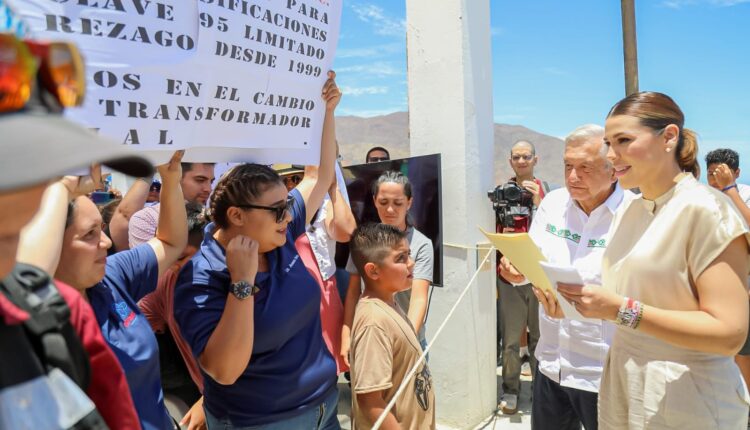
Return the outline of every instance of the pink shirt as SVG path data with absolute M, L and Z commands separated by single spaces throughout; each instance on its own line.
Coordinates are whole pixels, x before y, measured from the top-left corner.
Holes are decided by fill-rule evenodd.
M 129 221 L 128 230 L 129 245 L 130 249 L 147 242 L 155 236 L 158 225 L 160 210 L 160 203 L 154 205 L 145 207 L 134 214 Z
M 341 347 L 341 333 L 343 325 L 343 305 L 336 284 L 335 276 L 324 281 L 319 270 L 308 236 L 302 233 L 295 241 L 295 246 L 305 266 L 321 288 L 321 301 L 320 310 L 321 316 L 322 334 L 327 347 L 335 359 L 337 367 L 337 373 L 341 373 L 349 370 L 340 355 Z
M 197 361 L 193 356 L 191 348 L 182 336 L 174 317 L 173 305 L 175 284 L 182 264 L 176 263 L 167 270 L 159 280 L 156 290 L 143 297 L 137 304 L 148 320 L 154 332 L 164 332 L 165 328 L 168 328 L 181 354 L 192 379 L 202 394 L 203 390 L 203 379 Z

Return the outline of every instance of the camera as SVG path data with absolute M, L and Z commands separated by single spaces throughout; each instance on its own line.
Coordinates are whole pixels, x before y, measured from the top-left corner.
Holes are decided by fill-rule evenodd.
M 532 193 L 516 184 L 515 182 L 510 182 L 500 185 L 488 192 L 488 196 L 493 204 L 493 208 L 512 206 L 532 207 L 533 197 Z
M 530 216 L 532 212 L 533 200 L 533 194 L 520 186 L 514 182 L 509 182 L 497 186 L 492 190 L 488 191 L 488 196 L 493 205 L 496 216 L 496 225 L 504 227 L 514 227 L 514 216 Z

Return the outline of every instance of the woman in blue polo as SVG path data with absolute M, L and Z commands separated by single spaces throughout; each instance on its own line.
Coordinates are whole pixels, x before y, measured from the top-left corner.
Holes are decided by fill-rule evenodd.
M 45 193 L 38 216 L 26 228 L 19 247 L 19 260 L 34 264 L 55 275 L 57 279 L 74 287 L 89 301 L 105 339 L 123 368 L 141 427 L 145 430 L 171 430 L 176 427 L 164 404 L 160 378 L 158 345 L 150 325 L 136 304 L 138 300 L 156 288 L 158 278 L 181 254 L 187 243 L 187 221 L 183 196 L 180 185 L 182 152 L 178 151 L 168 164 L 157 167 L 163 182 L 161 213 L 155 238 L 140 246 L 107 257 L 107 250 L 113 244 L 103 231 L 102 217 L 94 203 L 84 195 L 88 190 L 80 178 L 67 177 L 49 186 Z M 93 378 L 105 384 L 108 375 L 94 374 Z
M 305 232 L 305 226 L 321 203 L 334 174 L 335 146 L 334 110 L 341 96 L 330 73 L 322 92 L 326 107 L 321 147 L 320 166 L 317 180 L 306 181 L 289 193 L 277 173 L 267 166 L 255 164 L 238 165 L 224 175 L 217 184 L 211 197 L 211 214 L 214 222 L 207 226 L 201 248 L 181 272 L 175 288 L 175 316 L 183 336 L 190 345 L 204 375 L 204 404 L 208 429 L 339 429 L 336 412 L 338 394 L 336 386 L 336 363 L 323 341 L 320 316 L 320 289 L 301 261 L 294 245 L 295 239 Z

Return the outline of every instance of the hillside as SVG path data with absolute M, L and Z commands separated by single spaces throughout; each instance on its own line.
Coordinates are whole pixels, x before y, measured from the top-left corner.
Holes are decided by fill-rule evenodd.
M 390 151 L 392 158 L 402 158 L 410 156 L 408 133 L 408 112 L 398 112 L 392 114 L 367 118 L 351 116 L 341 116 L 336 118 L 337 137 L 344 160 L 344 165 L 361 164 L 368 149 L 374 146 L 383 146 Z M 551 183 L 562 184 L 562 164 L 563 142 L 558 138 L 542 134 L 519 125 L 494 124 L 494 155 L 495 179 L 498 184 L 511 176 L 512 172 L 508 163 L 508 158 L 512 144 L 521 139 L 528 140 L 535 144 L 540 160 L 536 170 L 537 176 Z

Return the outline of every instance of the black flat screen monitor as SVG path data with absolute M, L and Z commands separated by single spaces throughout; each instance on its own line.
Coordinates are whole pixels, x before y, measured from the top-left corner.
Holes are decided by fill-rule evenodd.
M 412 185 L 413 202 L 409 213 L 409 218 L 415 228 L 432 241 L 434 252 L 433 286 L 443 286 L 442 222 L 441 203 L 441 154 L 436 154 L 402 159 L 385 161 L 368 164 L 354 165 L 342 168 L 352 209 L 358 224 L 369 222 L 380 222 L 373 200 L 372 185 L 383 172 L 390 170 L 399 171 L 409 178 Z M 340 248 L 336 256 L 337 266 L 345 267 L 349 249 Z

